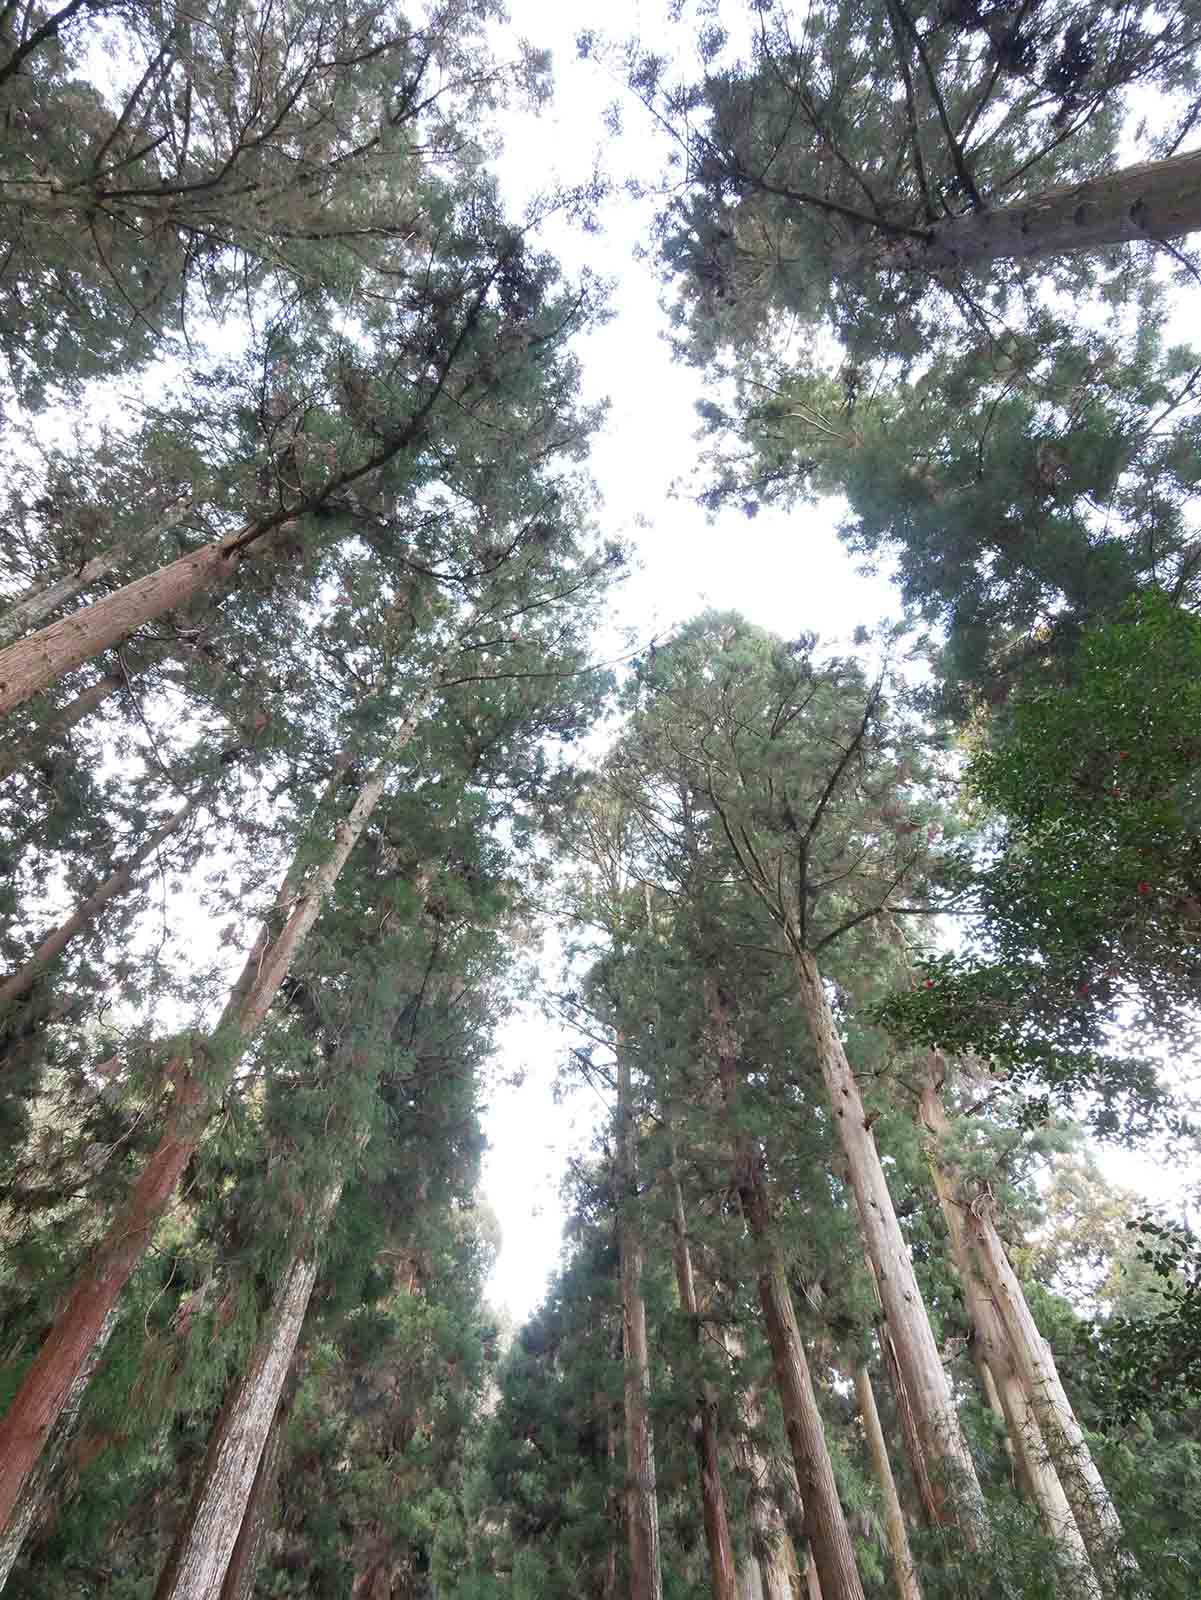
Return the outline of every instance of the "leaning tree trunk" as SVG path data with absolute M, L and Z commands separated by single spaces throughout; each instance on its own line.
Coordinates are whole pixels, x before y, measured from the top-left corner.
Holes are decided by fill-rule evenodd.
M 983 1201 L 968 1208 L 970 1234 L 989 1290 L 1001 1314 L 1022 1383 L 1037 1418 L 1048 1451 L 1098 1575 L 1102 1578 L 1117 1565 L 1133 1566 L 1131 1560 L 1120 1551 L 1122 1526 L 1060 1379 L 1053 1354 L 1038 1329 L 1019 1282 L 1011 1266 L 988 1203 Z
M 154 1592 L 156 1600 L 220 1600 L 226 1575 L 251 1497 L 253 1486 L 298 1344 L 318 1270 L 317 1248 L 341 1196 L 343 1178 L 333 1180 L 319 1202 L 303 1242 L 294 1252 L 273 1293 L 272 1302 L 245 1371 L 227 1397 L 208 1444 L 199 1482 L 184 1526 Z
M 836 1028 L 817 963 L 810 951 L 800 952 L 795 963 L 801 1001 L 815 1047 L 847 1167 L 869 1255 L 904 1382 L 944 1520 L 958 1522 L 968 1547 L 979 1548 L 984 1532 L 984 1504 L 975 1469 L 955 1411 L 952 1395 L 893 1203 L 860 1092 Z
M 1201 230 L 1201 149 L 1160 161 L 1139 164 L 1075 183 L 1058 186 L 1017 204 L 978 210 L 930 224 L 921 237 L 894 238 L 859 249 L 846 263 L 851 269 L 915 271 L 982 271 L 1002 259 L 1031 259 L 1088 250 L 1099 250 L 1130 242 L 1168 240 Z
M 92 657 L 117 644 L 146 623 L 191 601 L 198 593 L 232 579 L 251 544 L 267 535 L 252 525 L 193 551 L 0 651 L 0 716 L 16 708 Z
M 0 611 L 0 645 L 7 645 L 42 622 L 63 604 L 74 598 L 107 573 L 144 549 L 183 518 L 191 504 L 187 497 L 181 497 L 170 504 L 156 520 L 143 529 L 93 557 L 78 567 L 34 586 Z
M 893 1474 L 869 1373 L 865 1365 L 859 1364 L 854 1369 L 855 1388 L 874 1474 L 883 1499 L 885 1527 L 891 1555 L 899 1600 L 921 1600 L 921 1591 L 908 1539 L 904 1515 Z
M 25 1541 L 34 1526 L 61 1471 L 67 1452 L 76 1432 L 86 1389 L 102 1357 L 117 1321 L 117 1312 L 114 1307 L 106 1319 L 84 1365 L 72 1386 L 36 1467 L 27 1477 L 7 1525 L 0 1537 L 0 1592 L 4 1588 Z
M 695 1430 L 702 1509 L 714 1600 L 738 1600 L 735 1567 L 721 1468 L 717 1423 L 717 1402 L 711 1386 L 705 1383 L 698 1396 Z M 673 1209 L 675 1266 L 681 1305 L 692 1327 L 694 1340 L 699 1349 L 701 1332 L 700 1315 L 681 1188 L 675 1168 L 673 1150 L 671 1163 L 666 1169 Z
M 936 1146 L 927 1150 L 928 1164 L 947 1229 L 953 1258 L 985 1373 L 990 1375 L 1020 1478 L 1037 1507 L 1048 1534 L 1055 1542 L 1072 1577 L 1074 1590 L 1081 1595 L 1096 1596 L 1100 1590 L 1072 1506 L 1051 1460 L 1029 1396 L 1015 1366 L 1012 1346 L 996 1303 L 982 1283 L 967 1233 L 964 1207 Z M 921 1121 L 940 1145 L 950 1128 L 942 1096 L 937 1062 L 933 1060 L 920 1097 Z
M 85 898 L 63 922 L 43 939 L 27 962 L 0 983 L 0 1016 L 8 1008 L 27 996 L 50 966 L 82 930 L 90 924 L 103 907 L 130 889 L 138 870 L 160 845 L 179 831 L 200 806 L 203 796 L 196 796 L 151 834 L 138 849 Z
M 637 1217 L 637 1142 L 629 1054 L 618 1038 L 618 1073 L 617 1136 L 621 1193 L 618 1229 L 624 1330 L 624 1396 L 627 1479 L 627 1514 L 630 1561 L 630 1600 L 661 1600 L 662 1586 L 654 1443 L 649 1414 L 650 1375 L 645 1306 L 642 1289 L 643 1251 L 639 1221 Z
M 286 919 L 277 938 L 265 925 L 232 992 L 215 1034 L 169 1062 L 166 1074 L 174 1089 L 174 1099 L 161 1140 L 147 1160 L 130 1195 L 83 1269 L 0 1424 L 0 1532 L 6 1527 L 20 1492 L 126 1283 L 142 1259 L 173 1196 L 185 1166 L 199 1144 L 214 1104 L 236 1069 L 237 1062 L 261 1024 L 381 796 L 392 761 L 410 738 L 431 696 L 431 690 L 395 733 L 385 756 L 364 783 L 348 816 L 335 827 L 332 847 L 325 860 L 305 883 L 302 865 L 295 861 L 281 885 L 275 907 Z
M 130 662 L 126 671 L 108 673 L 81 692 L 47 723 L 33 731 L 21 743 L 9 740 L 0 756 L 0 780 L 5 778 L 29 765 L 45 747 L 75 727 L 109 698 L 126 688 L 129 680 L 145 664 L 140 661 Z
M 742 1209 L 758 1255 L 757 1282 L 777 1387 L 803 1505 L 805 1531 L 828 1600 L 865 1600 L 850 1533 L 842 1511 L 825 1433 L 801 1339 L 786 1270 L 772 1236 L 770 1205 L 760 1151 L 736 1121 L 739 1080 L 738 1042 L 729 1005 L 716 981 L 706 980 L 707 1002 L 726 1116 L 732 1140 L 736 1180 Z
M 278 1495 L 279 1468 L 283 1457 L 290 1403 L 287 1384 L 265 1443 L 220 1594 L 220 1600 L 253 1600 L 257 1573 L 265 1544 L 274 1524 Z

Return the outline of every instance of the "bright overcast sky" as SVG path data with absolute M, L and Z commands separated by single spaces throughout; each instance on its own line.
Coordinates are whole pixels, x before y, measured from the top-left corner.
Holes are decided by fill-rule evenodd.
M 687 498 L 671 498 L 671 484 L 690 476 L 696 457 L 694 404 L 701 392 L 698 373 L 672 362 L 665 339 L 666 321 L 651 263 L 635 255 L 647 236 L 650 211 L 622 198 L 603 209 L 601 235 L 551 225 L 541 238 L 571 274 L 585 266 L 615 282 L 613 322 L 580 344 L 587 398 L 611 400 L 608 424 L 593 450 L 592 470 L 604 498 L 598 516 L 606 531 L 625 537 L 635 548 L 635 572 L 617 593 L 612 622 L 644 639 L 663 635 L 707 605 L 738 609 L 755 622 L 791 637 L 810 629 L 833 641 L 900 610 L 888 583 L 860 575 L 833 533 L 833 512 L 762 513 L 752 522 L 733 511 L 712 520 Z M 502 1065 L 526 1071 L 524 1087 L 495 1095 L 487 1124 L 490 1146 L 483 1187 L 501 1222 L 503 1241 L 491 1293 L 520 1322 L 538 1304 L 558 1257 L 562 1223 L 558 1191 L 567 1151 L 585 1139 L 601 1104 L 585 1089 L 563 1106 L 554 1104 L 552 1086 L 565 1038 L 531 1018 L 505 1033 Z M 628 3 L 553 5 L 537 0 L 513 0 L 511 32 L 554 52 L 555 102 L 539 116 L 508 117 L 499 177 L 514 210 L 536 190 L 586 181 L 599 157 L 611 176 L 662 171 L 665 154 L 636 103 L 625 108 L 623 138 L 608 140 L 602 118 L 607 104 L 621 98 L 620 88 L 596 66 L 576 59 L 575 36 L 587 24 L 618 40 L 654 26 L 665 6 Z M 556 962 L 548 956 L 545 977 L 554 984 Z

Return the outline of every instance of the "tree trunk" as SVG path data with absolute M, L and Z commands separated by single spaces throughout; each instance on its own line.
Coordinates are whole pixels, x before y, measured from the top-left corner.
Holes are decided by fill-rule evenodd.
M 150 544 L 182 519 L 191 504 L 189 498 L 181 497 L 170 504 L 156 520 L 139 532 L 93 557 L 78 568 L 35 586 L 5 608 L 0 617 L 0 645 L 7 645 L 46 619 L 56 609 L 82 592 L 101 577 Z
M 278 1478 L 285 1442 L 290 1403 L 286 1387 L 270 1428 L 220 1594 L 220 1600 L 253 1600 L 256 1578 L 265 1544 L 274 1522 L 278 1496 Z
M 821 1068 L 885 1314 L 943 1520 L 958 1522 L 969 1548 L 979 1548 L 985 1531 L 983 1499 L 907 1248 L 898 1221 L 858 1086 L 837 1032 L 816 960 L 807 950 L 795 957 L 799 992 Z
M 224 538 L 193 551 L 0 651 L 0 715 L 7 714 L 92 657 L 118 643 L 146 623 L 189 602 L 202 591 L 232 578 L 245 554 L 245 542 L 255 530 L 252 524 Z
M 20 770 L 33 760 L 38 751 L 55 739 L 69 731 L 88 716 L 107 699 L 126 687 L 127 681 L 142 663 L 130 662 L 128 672 L 110 673 L 82 691 L 52 720 L 20 743 L 8 742 L 6 750 L 0 757 L 0 781 Z
M 1031 259 L 1088 250 L 1099 250 L 1130 242 L 1174 239 L 1201 229 L 1201 149 L 1160 161 L 1138 164 L 1074 184 L 1055 187 L 1018 204 L 980 210 L 931 224 L 924 238 L 893 239 L 863 248 L 847 262 L 854 269 L 916 271 L 983 271 L 1001 259 Z
M 899 1600 L 921 1600 L 921 1592 L 908 1540 L 904 1516 L 893 1475 L 869 1373 L 864 1365 L 857 1365 L 854 1372 L 855 1387 L 873 1469 L 884 1503 L 886 1533 L 891 1553 Z
M 763 1423 L 756 1390 L 749 1388 L 742 1391 L 741 1407 L 746 1433 L 737 1444 L 737 1457 L 741 1471 L 749 1483 L 748 1508 L 751 1527 L 751 1545 L 747 1565 L 755 1569 L 755 1578 L 740 1582 L 740 1600 L 743 1587 L 755 1591 L 761 1600 L 794 1600 L 792 1578 L 796 1563 L 785 1526 L 785 1520 L 768 1485 L 768 1466 L 750 1436 L 758 1433 Z M 723 1334 L 723 1346 L 732 1359 L 742 1358 L 741 1339 L 728 1327 Z M 793 1495 L 795 1502 L 795 1521 L 803 1530 L 803 1507 L 793 1468 Z
M 91 1378 L 99 1364 L 117 1320 L 116 1308 L 107 1316 L 85 1363 L 68 1393 L 65 1402 L 36 1467 L 27 1477 L 8 1523 L 0 1537 L 0 1592 L 4 1588 L 26 1539 L 33 1528 L 61 1471 L 69 1447 L 77 1429 L 84 1396 Z
M 137 850 L 75 908 L 69 917 L 43 939 L 29 960 L 8 978 L 0 982 L 0 1013 L 27 995 L 50 965 L 67 947 L 78 933 L 89 924 L 100 910 L 131 887 L 136 872 L 159 846 L 178 831 L 200 806 L 201 800 L 199 796 L 190 801 L 149 836 Z
M 770 1209 L 760 1151 L 736 1122 L 739 1076 L 738 1045 L 730 1006 L 715 980 L 706 979 L 706 995 L 727 1121 L 731 1132 L 737 1185 L 742 1209 L 758 1255 L 758 1288 L 779 1396 L 803 1505 L 804 1526 L 828 1600 L 864 1600 L 864 1591 L 838 1494 L 824 1429 L 801 1339 L 785 1268 L 771 1235 Z
M 1075 1592 L 1096 1596 L 1099 1587 L 1072 1507 L 1049 1455 L 1029 1397 L 1014 1364 L 1013 1348 L 996 1304 L 982 1284 L 967 1233 L 965 1211 L 935 1144 L 927 1147 L 928 1164 L 948 1232 L 952 1258 L 958 1274 L 975 1336 L 973 1342 L 994 1385 L 994 1391 L 1022 1485 L 1036 1506 L 1048 1534 L 1056 1542 L 1075 1579 Z M 950 1127 L 941 1092 L 941 1071 L 936 1057 L 921 1091 L 921 1121 L 939 1145 L 945 1139 Z
M 6 1527 L 16 1501 L 109 1314 L 150 1243 L 186 1165 L 202 1137 L 213 1104 L 231 1078 L 243 1051 L 258 1029 L 380 797 L 393 760 L 410 738 L 433 693 L 429 690 L 395 734 L 385 756 L 364 783 L 348 816 L 336 826 L 329 855 L 305 883 L 300 880 L 304 869 L 294 861 L 278 892 L 276 907 L 287 918 L 277 938 L 265 924 L 230 995 L 214 1036 L 194 1048 L 205 1060 L 198 1071 L 184 1054 L 173 1057 L 166 1070 L 176 1093 L 160 1143 L 147 1160 L 130 1195 L 78 1276 L 72 1291 L 0 1423 L 0 1532 Z
M 905 1453 L 917 1493 L 921 1525 L 928 1527 L 937 1525 L 940 1519 L 940 1505 L 931 1480 L 923 1445 L 898 1359 L 894 1342 L 885 1319 L 879 1329 L 881 1357 L 893 1392 L 897 1415 L 905 1445 Z
M 987 1284 L 1009 1336 L 1017 1370 L 1040 1427 L 1047 1449 L 1099 1578 L 1123 1558 L 1118 1551 L 1122 1535 L 1121 1524 L 1061 1382 L 1051 1350 L 1039 1332 L 1019 1282 L 1011 1266 L 989 1207 L 983 1202 L 968 1209 L 969 1228 Z
M 716 1419 L 718 1406 L 711 1386 L 706 1383 L 698 1397 L 695 1432 L 703 1516 L 714 1600 L 737 1600 L 737 1584 L 721 1469 Z M 699 1348 L 701 1331 L 699 1308 L 687 1231 L 682 1192 L 674 1166 L 674 1149 L 671 1163 L 665 1170 L 673 1206 L 675 1268 L 681 1305 L 690 1321 L 695 1341 Z
M 618 1140 L 621 1199 L 619 1238 L 624 1334 L 624 1395 L 627 1480 L 627 1513 L 630 1560 L 630 1600 L 661 1600 L 662 1589 L 654 1444 L 649 1415 L 650 1381 L 645 1305 L 642 1292 L 643 1250 L 637 1216 L 637 1146 L 629 1055 L 618 1038 Z
M 155 1600 L 221 1600 L 222 1588 L 251 1497 L 252 1488 L 295 1353 L 317 1275 L 317 1247 L 341 1196 L 343 1178 L 336 1178 L 321 1199 L 301 1246 L 296 1249 L 273 1293 L 272 1303 L 245 1371 L 227 1397 L 209 1441 L 199 1483 L 185 1525 L 155 1590 Z

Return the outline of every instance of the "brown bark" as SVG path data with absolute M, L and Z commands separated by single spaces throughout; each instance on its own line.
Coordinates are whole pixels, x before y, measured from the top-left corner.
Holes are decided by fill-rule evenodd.
M 84 1365 L 72 1386 L 35 1469 L 26 1479 L 12 1514 L 0 1538 L 0 1592 L 4 1588 L 26 1539 L 37 1523 L 60 1474 L 69 1448 L 77 1430 L 83 1400 L 88 1384 L 102 1357 L 117 1319 L 115 1308 L 107 1318 Z
M 278 1497 L 278 1478 L 285 1443 L 290 1401 L 286 1388 L 276 1411 L 259 1464 L 238 1535 L 221 1590 L 220 1600 L 252 1600 L 258 1570 L 266 1542 L 273 1525 Z
M 904 1515 L 893 1475 L 869 1373 L 864 1365 L 857 1365 L 854 1372 L 855 1387 L 873 1469 L 884 1504 L 885 1527 L 891 1555 L 899 1600 L 921 1600 L 921 1591 L 908 1539 Z
M 167 1075 L 175 1097 L 160 1142 L 147 1161 L 128 1198 L 84 1268 L 0 1424 L 0 1531 L 6 1526 L 18 1496 L 107 1317 L 144 1254 L 172 1198 L 182 1172 L 201 1139 L 213 1105 L 261 1023 L 381 795 L 392 760 L 409 739 L 430 697 L 426 695 L 393 736 L 388 752 L 363 785 L 348 816 L 336 826 L 329 855 L 306 882 L 301 882 L 302 870 L 294 861 L 277 894 L 277 910 L 287 918 L 277 938 L 265 924 L 232 991 L 213 1039 L 195 1045 L 196 1062 L 180 1053 L 168 1064 Z
M 889 1330 L 920 1439 L 921 1450 L 929 1467 L 941 1521 L 958 1523 L 969 1548 L 979 1547 L 983 1537 L 984 1503 L 972 1460 L 960 1427 L 950 1389 L 858 1087 L 834 1022 L 817 962 L 809 951 L 799 952 L 795 964 L 800 996 L 819 1062 Z
M 1075 1575 L 1075 1590 L 1084 1595 L 1096 1594 L 1097 1585 L 1072 1507 L 1047 1452 L 1040 1426 L 1015 1366 L 1012 1345 L 995 1302 L 980 1279 L 980 1270 L 968 1236 L 965 1210 L 939 1152 L 950 1127 L 941 1091 L 943 1064 L 936 1055 L 931 1061 L 920 1099 L 920 1119 L 934 1139 L 927 1151 L 928 1164 L 947 1228 L 951 1251 L 974 1332 L 973 1347 L 993 1383 L 995 1398 L 1022 1487 L 1037 1507 L 1046 1530 L 1062 1551 L 1065 1563 Z
M 931 1480 L 925 1454 L 894 1343 L 886 1322 L 879 1329 L 881 1357 L 892 1391 L 911 1473 L 917 1493 L 921 1524 L 928 1527 L 937 1525 L 940 1519 L 940 1503 Z
M 149 836 L 138 849 L 76 907 L 69 917 L 43 939 L 29 960 L 0 984 L 0 1013 L 27 995 L 53 962 L 108 903 L 128 891 L 138 870 L 161 844 L 174 835 L 199 808 L 200 798 L 196 796 Z
M 702 1508 L 714 1600 L 737 1600 L 737 1581 L 721 1470 L 717 1423 L 717 1400 L 710 1386 L 706 1384 L 699 1395 L 695 1423 L 695 1441 L 697 1450 Z M 700 1340 L 700 1316 L 681 1188 L 673 1165 L 665 1169 L 673 1206 L 675 1267 L 681 1305 L 689 1319 L 698 1345 Z
M 101 577 L 136 554 L 180 521 L 187 512 L 190 502 L 184 497 L 171 503 L 158 518 L 144 529 L 93 557 L 73 571 L 68 571 L 35 586 L 5 608 L 0 617 L 0 645 L 7 645 L 41 622 L 60 606 L 81 593 Z
M 185 1524 L 155 1590 L 155 1600 L 220 1600 L 226 1575 L 251 1497 L 253 1485 L 293 1360 L 317 1275 L 317 1246 L 339 1201 L 343 1183 L 341 1176 L 331 1183 L 319 1202 L 306 1238 L 294 1252 L 275 1289 L 269 1310 L 244 1373 L 228 1395 L 209 1441 L 199 1481 Z
M 779 1396 L 803 1505 L 804 1528 L 828 1600 L 865 1600 L 851 1539 L 840 1504 L 824 1429 L 800 1335 L 785 1267 L 772 1238 L 768 1192 L 759 1149 L 735 1121 L 739 1087 L 738 1043 L 730 1006 L 715 980 L 706 979 L 706 997 L 726 1114 L 731 1128 L 737 1187 L 744 1216 L 759 1256 L 758 1288 Z
M 868 246 L 847 262 L 851 267 L 909 271 L 979 271 L 1004 258 L 1029 259 L 1106 248 L 1129 242 L 1174 239 L 1201 229 L 1201 149 L 1160 161 L 1138 164 L 1074 184 L 1056 187 L 1015 205 L 983 209 L 931 224 L 924 238 L 896 239 Z
M 86 661 L 118 643 L 146 623 L 189 602 L 202 591 L 232 578 L 244 554 L 238 543 L 252 530 L 245 529 L 191 552 L 0 651 L 0 716 L 16 708 Z
M 624 1397 L 627 1480 L 626 1499 L 630 1565 L 630 1600 L 661 1600 L 662 1588 L 654 1443 L 649 1414 L 650 1376 L 645 1307 L 642 1290 L 643 1248 L 635 1211 L 637 1191 L 637 1148 L 629 1054 L 618 1039 L 618 1151 L 622 1197 L 619 1221 L 619 1244 L 624 1330 Z

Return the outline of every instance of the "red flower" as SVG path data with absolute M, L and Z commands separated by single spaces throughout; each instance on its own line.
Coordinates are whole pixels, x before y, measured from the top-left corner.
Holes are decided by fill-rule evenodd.
M 1138 883 L 1138 893 L 1141 895 L 1146 895 L 1150 893 L 1150 884 L 1144 881 Z
M 1088 995 L 1090 987 L 1088 983 L 1084 982 L 1079 985 L 1076 992 L 1082 997 Z
M 928 989 L 934 987 L 934 981 L 931 979 L 926 979 L 924 986 Z
M 1121 762 L 1129 759 L 1129 753 L 1126 751 L 1120 751 L 1118 758 Z

